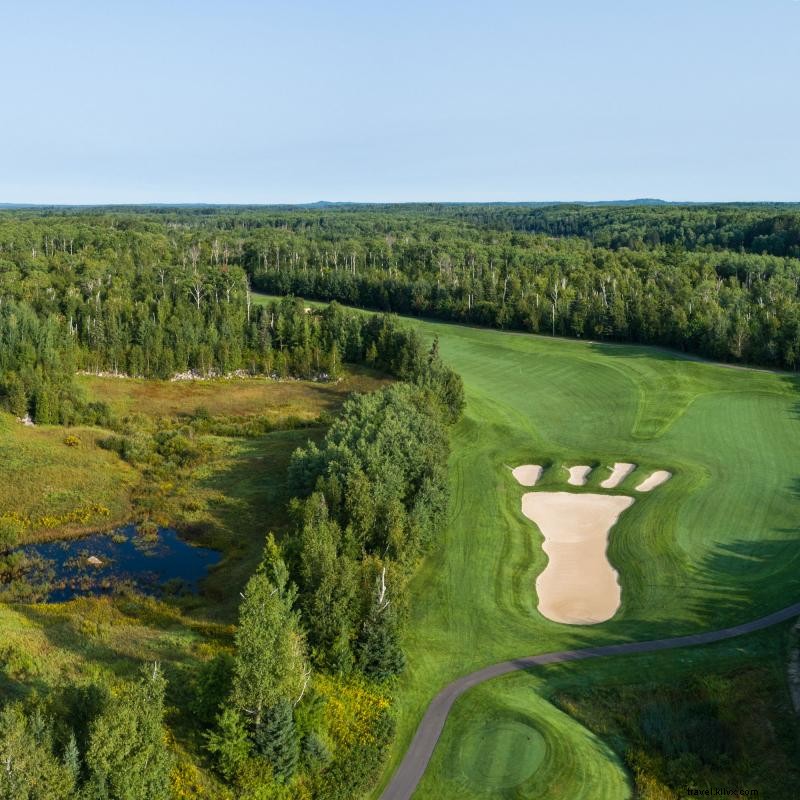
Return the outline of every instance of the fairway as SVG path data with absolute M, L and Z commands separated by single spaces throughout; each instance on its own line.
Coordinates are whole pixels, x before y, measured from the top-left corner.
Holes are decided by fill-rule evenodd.
M 409 672 L 401 679 L 399 733 L 385 779 L 398 762 L 429 700 L 445 683 L 480 667 L 527 654 L 605 643 L 644 640 L 709 630 L 759 617 L 800 599 L 800 495 L 800 425 L 797 420 L 798 382 L 793 376 L 700 363 L 659 349 L 558 340 L 415 321 L 424 337 L 439 336 L 442 355 L 463 376 L 468 401 L 465 416 L 455 430 L 451 463 L 451 520 L 439 543 L 415 577 L 407 638 Z M 612 619 L 594 626 L 564 625 L 545 619 L 537 610 L 536 580 L 547 564 L 538 529 L 522 515 L 521 500 L 527 490 L 511 472 L 522 464 L 544 467 L 526 475 L 528 485 L 536 476 L 535 491 L 601 492 L 616 465 L 636 464 L 611 491 L 637 498 L 614 526 L 606 557 L 620 577 L 622 603 Z M 569 467 L 590 466 L 585 482 L 568 482 Z

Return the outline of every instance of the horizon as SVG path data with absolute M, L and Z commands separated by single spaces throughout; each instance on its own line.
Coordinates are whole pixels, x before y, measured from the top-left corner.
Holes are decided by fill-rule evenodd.
M 800 206 L 800 200 L 669 200 L 653 197 L 597 200 L 408 200 L 400 201 L 383 200 L 367 201 L 339 200 L 332 201 L 322 200 L 303 202 L 271 202 L 155 201 L 130 202 L 120 201 L 88 203 L 54 202 L 12 202 L 0 201 L 0 210 L 64 208 L 88 209 L 99 208 L 141 209 L 152 208 L 276 208 L 315 209 L 353 207 L 436 206 L 534 206 L 541 207 L 567 205 L 600 206 Z

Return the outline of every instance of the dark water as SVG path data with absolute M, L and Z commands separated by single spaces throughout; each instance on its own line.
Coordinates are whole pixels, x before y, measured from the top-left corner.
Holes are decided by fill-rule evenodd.
M 79 596 L 109 594 L 124 585 L 149 594 L 161 595 L 171 592 L 181 593 L 197 591 L 199 581 L 206 575 L 209 568 L 221 560 L 219 551 L 191 545 L 179 538 L 177 530 L 159 527 L 157 537 L 149 538 L 137 534 L 135 526 L 129 525 L 108 534 L 96 534 L 80 538 L 30 545 L 20 549 L 37 565 L 24 577 L 36 599 L 51 602 L 63 602 Z M 90 556 L 100 560 L 100 565 L 89 563 Z

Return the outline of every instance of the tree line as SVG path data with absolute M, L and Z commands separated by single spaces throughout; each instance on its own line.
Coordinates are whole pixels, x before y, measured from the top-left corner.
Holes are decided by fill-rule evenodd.
M 447 426 L 458 419 L 465 403 L 459 377 L 441 362 L 436 341 L 427 353 L 415 335 L 374 317 L 371 324 L 381 327 L 376 358 L 403 380 L 379 391 L 349 399 L 320 446 L 310 443 L 294 453 L 289 471 L 294 529 L 280 544 L 270 535 L 261 565 L 243 593 L 235 653 L 227 665 L 227 678 L 218 684 L 217 713 L 206 737 L 219 772 L 245 795 L 256 784 L 271 797 L 354 798 L 367 789 L 377 775 L 393 733 L 392 717 L 383 695 L 369 688 L 394 679 L 406 667 L 400 632 L 407 606 L 405 587 L 421 555 L 433 544 L 444 523 L 448 499 L 447 472 L 448 443 Z M 341 686 L 357 689 L 359 713 L 352 723 L 360 728 L 357 737 L 338 738 L 319 711 L 320 695 L 315 686 L 333 675 Z
M 325 372 L 333 354 L 310 343 L 299 364 L 286 365 L 287 345 L 254 301 L 249 288 L 339 301 L 376 309 L 555 335 L 664 345 L 718 359 L 797 369 L 800 352 L 800 210 L 790 205 L 411 205 L 391 206 L 328 206 L 316 208 L 168 208 L 0 212 L 0 367 L 6 406 L 63 421 L 74 403 L 60 378 L 51 387 L 43 375 L 69 374 L 74 368 L 164 377 L 176 372 L 282 371 Z

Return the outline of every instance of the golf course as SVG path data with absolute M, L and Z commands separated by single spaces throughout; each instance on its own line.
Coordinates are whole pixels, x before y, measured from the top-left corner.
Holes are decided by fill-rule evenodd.
M 438 336 L 442 356 L 464 379 L 467 402 L 464 417 L 454 429 L 450 469 L 452 498 L 449 524 L 435 550 L 425 559 L 412 584 L 412 607 L 406 635 L 408 667 L 398 690 L 398 734 L 377 798 L 400 762 L 433 696 L 454 680 L 495 664 L 536 654 L 693 635 L 734 626 L 769 615 L 800 601 L 800 439 L 798 379 L 788 374 L 715 365 L 656 348 L 561 340 L 428 322 L 412 322 L 427 339 Z M 457 700 L 415 797 L 565 797 L 618 798 L 632 796 L 632 778 L 609 742 L 549 700 L 572 683 L 621 686 L 627 682 L 691 680 L 694 674 L 762 665 L 774 677 L 781 672 L 786 624 L 767 631 L 698 647 L 540 667 L 484 682 Z M 523 496 L 566 494 L 633 498 L 610 528 L 606 555 L 620 586 L 619 608 L 599 624 L 563 624 L 542 616 L 536 581 L 549 564 L 538 528 L 523 512 Z M 785 683 L 777 688 L 782 702 L 789 695 Z

